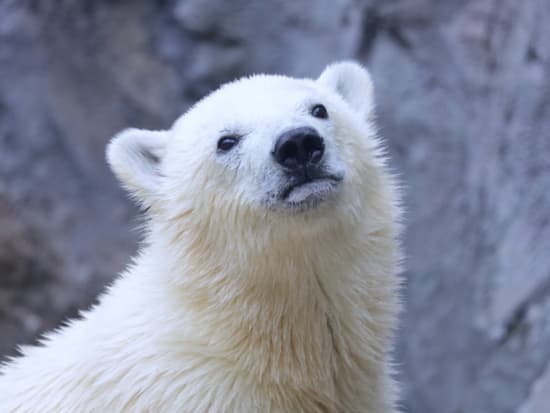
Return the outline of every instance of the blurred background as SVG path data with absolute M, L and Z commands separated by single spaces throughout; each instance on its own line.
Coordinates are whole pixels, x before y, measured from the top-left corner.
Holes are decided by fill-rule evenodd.
M 0 0 L 0 358 L 14 354 L 16 344 L 33 342 L 37 335 L 89 306 L 100 291 L 125 265 L 138 245 L 137 211 L 116 183 L 104 160 L 105 144 L 114 133 L 126 127 L 167 128 L 189 105 L 222 83 L 250 73 L 263 72 L 316 77 L 326 64 L 340 59 L 356 59 L 369 67 L 375 82 L 381 131 L 388 143 L 394 168 L 404 180 L 407 211 L 406 254 L 406 304 L 397 352 L 407 413 L 541 413 L 550 411 L 550 15 L 549 0 L 301 0 L 61 1 Z

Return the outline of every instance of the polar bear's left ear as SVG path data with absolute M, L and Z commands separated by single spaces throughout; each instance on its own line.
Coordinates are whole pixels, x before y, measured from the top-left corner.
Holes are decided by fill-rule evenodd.
M 131 128 L 124 130 L 113 137 L 107 148 L 106 156 L 113 172 L 131 194 L 146 208 L 153 203 L 157 192 L 161 175 L 159 167 L 165 152 L 168 135 L 168 131 L 151 131 Z
M 346 61 L 329 65 L 320 76 L 317 81 L 323 85 L 327 86 L 339 95 L 354 109 L 362 116 L 366 118 L 370 117 L 371 113 L 374 108 L 374 91 L 372 79 L 368 71 L 358 63 Z

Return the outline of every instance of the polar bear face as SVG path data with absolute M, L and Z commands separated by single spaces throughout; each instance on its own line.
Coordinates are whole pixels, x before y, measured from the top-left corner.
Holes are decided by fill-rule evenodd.
M 288 78 L 283 76 L 257 75 L 227 84 L 200 101 L 176 121 L 169 131 L 125 130 L 114 138 L 108 149 L 108 159 L 115 173 L 140 203 L 162 215 L 181 216 L 191 211 L 237 220 L 245 215 L 251 223 L 253 216 L 264 221 L 283 214 L 290 218 L 285 222 L 321 214 L 325 216 L 354 215 L 375 195 L 378 169 L 382 162 L 377 154 L 377 142 L 371 121 L 373 104 L 372 83 L 366 70 L 354 63 L 340 63 L 328 67 L 317 80 Z
M 240 203 L 250 207 L 291 213 L 307 211 L 335 197 L 339 191 L 345 175 L 345 166 L 341 159 L 335 132 L 335 123 L 328 112 L 328 96 L 312 82 L 273 76 L 257 76 L 226 85 L 200 103 L 176 123 L 174 130 L 176 135 L 185 135 L 194 148 L 190 153 L 186 144 L 175 158 L 190 158 L 195 156 L 192 152 L 200 148 L 200 159 L 208 164 L 209 180 L 216 181 L 215 186 L 228 194 L 231 199 L 240 199 Z M 239 101 L 246 102 L 240 106 Z

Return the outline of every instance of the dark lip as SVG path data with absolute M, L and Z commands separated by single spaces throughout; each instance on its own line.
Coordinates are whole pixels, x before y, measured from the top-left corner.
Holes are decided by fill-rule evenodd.
M 331 174 L 322 175 L 311 177 L 305 177 L 297 181 L 290 185 L 282 192 L 281 197 L 283 200 L 287 198 L 293 190 L 303 185 L 318 181 L 327 181 L 339 182 L 343 180 L 342 176 Z

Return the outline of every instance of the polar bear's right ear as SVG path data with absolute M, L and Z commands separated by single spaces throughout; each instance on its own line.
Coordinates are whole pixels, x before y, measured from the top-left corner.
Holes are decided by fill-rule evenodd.
M 106 154 L 107 160 L 113 172 L 131 194 L 146 208 L 153 203 L 160 179 L 160 163 L 165 153 L 168 131 L 153 131 L 130 128 L 122 131 L 113 137 L 107 148 Z
M 364 118 L 369 118 L 373 112 L 374 106 L 374 89 L 372 80 L 370 74 L 364 67 L 357 63 L 352 61 L 344 61 L 329 65 L 320 76 L 317 81 L 330 89 L 337 94 Z

